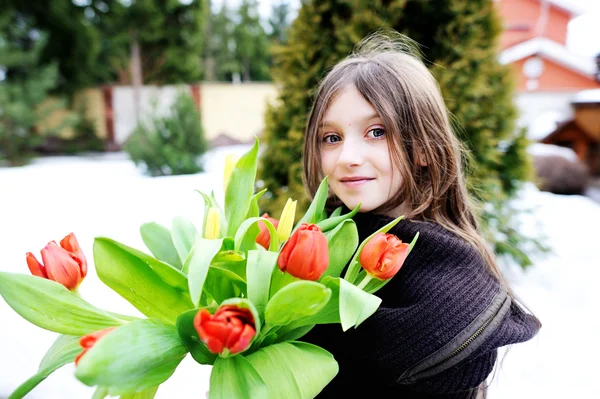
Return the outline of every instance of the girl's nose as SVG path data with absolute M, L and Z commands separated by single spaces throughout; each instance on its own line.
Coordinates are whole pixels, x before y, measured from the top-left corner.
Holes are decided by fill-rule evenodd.
M 346 167 L 355 166 L 361 165 L 364 161 L 364 156 L 363 152 L 364 148 L 361 147 L 360 143 L 350 138 L 344 140 L 338 160 L 338 165 Z

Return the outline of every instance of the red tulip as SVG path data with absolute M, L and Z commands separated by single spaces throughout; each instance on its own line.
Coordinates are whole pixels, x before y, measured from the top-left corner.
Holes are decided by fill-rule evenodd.
M 378 233 L 368 241 L 362 250 L 360 256 L 360 262 L 362 266 L 369 275 L 378 279 L 383 280 L 391 278 L 399 271 L 405 260 L 408 254 L 409 244 L 403 243 L 399 238 L 392 234 Z
M 83 336 L 78 343 L 83 347 L 83 351 L 75 358 L 75 364 L 76 366 L 84 354 L 88 352 L 88 350 L 92 348 L 99 339 L 103 337 L 107 334 L 115 329 L 117 327 L 110 327 L 105 329 Z
M 60 247 L 53 241 L 40 251 L 44 264 L 40 263 L 31 252 L 26 252 L 26 260 L 30 270 L 33 275 L 41 277 L 55 281 L 63 285 L 69 290 L 73 290 L 77 288 L 87 274 L 87 264 L 86 259 L 78 243 L 74 234 L 70 233 L 60 241 Z
M 270 243 L 271 238 L 270 233 L 267 227 L 263 221 L 259 221 L 258 225 L 260 232 L 256 238 L 255 242 L 263 247 L 268 250 Z M 278 227 L 279 221 L 269 216 L 268 213 L 263 213 L 262 217 L 270 221 L 276 229 Z
M 249 309 L 241 308 L 234 305 L 222 305 L 212 316 L 207 309 L 201 309 L 196 315 L 194 319 L 194 326 L 200 338 L 207 346 L 210 352 L 217 354 L 221 354 L 226 348 L 230 354 L 240 353 L 248 348 L 256 333 L 254 317 Z
M 311 224 L 303 223 L 292 235 L 285 244 L 278 258 L 278 265 L 281 270 L 301 279 L 315 281 L 319 279 L 328 267 L 329 262 L 328 243 L 326 237 L 317 224 Z

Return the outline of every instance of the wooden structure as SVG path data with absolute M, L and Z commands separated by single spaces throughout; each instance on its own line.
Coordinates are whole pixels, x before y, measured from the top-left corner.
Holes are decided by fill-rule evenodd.
M 573 149 L 580 160 L 588 166 L 592 175 L 600 175 L 600 90 L 593 90 L 586 93 L 597 96 L 584 100 L 575 100 L 572 104 L 575 110 L 575 118 L 559 126 L 551 133 L 540 142 L 547 144 L 552 144 Z

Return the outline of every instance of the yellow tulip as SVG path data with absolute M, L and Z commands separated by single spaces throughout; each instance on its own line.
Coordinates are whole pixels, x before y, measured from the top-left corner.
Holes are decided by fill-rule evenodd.
M 226 192 L 228 184 L 232 174 L 233 170 L 235 167 L 239 158 L 239 157 L 234 154 L 230 154 L 226 156 L 225 161 L 224 171 L 223 184 L 224 192 Z
M 207 214 L 207 219 L 205 225 L 204 238 L 211 239 L 218 239 L 220 235 L 220 218 L 219 213 L 217 209 L 211 206 Z
M 293 201 L 290 197 L 286 203 L 282 212 L 277 229 L 277 236 L 280 242 L 286 241 L 289 237 L 291 233 L 293 227 L 295 216 L 296 207 L 297 201 Z

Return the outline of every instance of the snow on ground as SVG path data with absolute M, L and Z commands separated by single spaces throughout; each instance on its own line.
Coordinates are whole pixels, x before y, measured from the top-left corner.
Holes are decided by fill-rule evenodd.
M 202 198 L 194 189 L 221 194 L 221 174 L 224 155 L 232 152 L 240 154 L 250 148 L 244 145 L 217 149 L 206 155 L 206 173 L 185 176 L 152 178 L 142 176 L 123 153 L 97 156 L 44 158 L 24 167 L 0 169 L 0 271 L 27 273 L 24 254 L 28 251 L 36 253 L 51 239 L 57 240 L 73 230 L 91 262 L 93 238 L 97 236 L 107 236 L 144 250 L 138 227 L 144 222 L 155 221 L 168 226 L 174 216 L 182 215 L 199 224 L 203 210 Z M 578 196 L 560 196 L 539 192 L 532 186 L 526 186 L 517 205 L 534 211 L 522 219 L 525 231 L 534 234 L 544 234 L 555 255 L 535 260 L 535 265 L 525 272 L 514 266 L 506 265 L 505 269 L 515 291 L 542 321 L 544 327 L 533 341 L 515 346 L 509 351 L 491 384 L 490 398 L 587 398 L 593 396 L 597 368 L 594 359 L 600 356 L 597 340 L 600 336 L 600 297 L 595 286 L 600 279 L 600 254 L 597 248 L 600 223 L 600 205 L 587 198 Z M 0 301 L 0 398 L 6 397 L 21 383 L 34 374 L 43 355 L 57 334 L 44 331 L 20 318 L 4 301 Z M 202 396 L 208 388 L 210 367 L 198 365 L 188 356 L 169 381 L 161 385 L 156 398 L 181 398 Z M 93 390 L 74 379 L 72 363 L 57 371 L 35 389 L 27 398 L 62 399 L 91 397 Z M 97 306 L 122 313 L 139 314 L 135 309 L 99 281 L 92 267 L 80 290 L 82 296 Z

